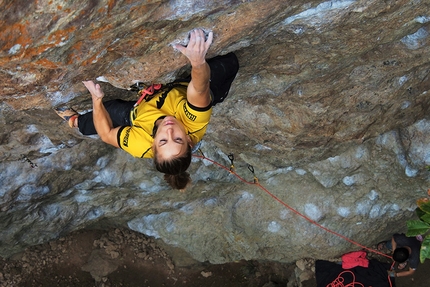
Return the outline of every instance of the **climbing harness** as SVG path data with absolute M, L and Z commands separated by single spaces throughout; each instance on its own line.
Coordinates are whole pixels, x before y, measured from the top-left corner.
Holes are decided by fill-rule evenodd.
M 373 249 L 365 246 L 343 235 L 323 226 L 305 215 L 296 210 L 277 197 L 259 183 L 258 179 L 255 174 L 253 166 L 248 164 L 248 170 L 252 173 L 253 177 L 253 182 L 248 181 L 243 178 L 234 171 L 234 155 L 231 153 L 227 155 L 231 163 L 230 168 L 227 167 L 211 159 L 206 157 L 203 153 L 200 148 L 198 150 L 201 155 L 193 154 L 194 157 L 206 160 L 233 174 L 240 180 L 245 183 L 258 186 L 261 189 L 274 199 L 280 203 L 294 213 L 298 215 L 306 220 L 311 223 L 327 232 L 337 236 L 361 248 L 380 255 L 393 260 L 392 257 L 388 255 Z M 339 274 L 339 276 L 331 283 L 326 287 L 360 287 L 364 285 L 355 281 L 355 276 L 352 272 L 347 270 Z M 353 278 L 353 282 L 347 284 L 349 285 L 344 285 L 344 279 L 341 275 L 348 272 L 352 273 Z M 388 281 L 390 286 L 392 286 L 391 277 L 388 274 Z M 392 270 L 395 262 L 393 261 L 390 270 Z
M 138 106 L 146 97 L 146 96 L 150 96 L 154 95 L 155 92 L 159 91 L 162 87 L 162 85 L 160 84 L 153 84 L 149 86 L 146 87 L 144 83 L 140 82 L 138 82 L 130 87 L 131 92 L 132 91 L 136 91 L 138 92 L 138 96 L 140 96 L 136 103 L 135 102 L 134 107 Z
M 166 94 L 170 92 L 173 88 L 181 86 L 186 88 L 186 84 L 185 86 L 182 81 L 176 81 L 178 82 L 173 82 L 166 84 L 152 84 L 148 86 L 142 82 L 138 82 L 130 86 L 129 90 L 132 91 L 137 91 L 137 94 L 139 98 L 135 104 L 134 103 L 134 107 L 138 106 L 144 99 L 148 101 L 149 100 L 158 92 L 162 90 Z

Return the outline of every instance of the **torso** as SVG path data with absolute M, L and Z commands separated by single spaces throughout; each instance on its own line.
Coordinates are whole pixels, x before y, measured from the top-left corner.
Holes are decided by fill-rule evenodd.
M 211 115 L 212 110 L 211 106 L 204 109 L 196 108 L 189 104 L 186 99 L 187 83 L 182 83 L 186 85 L 177 86 L 168 92 L 161 90 L 151 98 L 143 101 L 131 111 L 131 118 L 132 126 L 122 127 L 118 133 L 118 143 L 120 147 L 131 154 L 136 157 L 142 157 L 149 158 L 154 156 L 151 149 L 153 141 L 152 134 L 155 122 L 159 117 L 170 115 L 175 117 L 184 124 L 185 129 L 194 144 L 201 140 L 206 131 L 207 125 Z

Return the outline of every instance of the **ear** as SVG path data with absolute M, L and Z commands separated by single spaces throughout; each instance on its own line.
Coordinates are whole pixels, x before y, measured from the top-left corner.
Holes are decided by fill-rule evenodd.
M 186 138 L 188 143 L 191 147 L 191 149 L 194 145 L 194 144 L 191 139 L 189 135 L 187 135 Z

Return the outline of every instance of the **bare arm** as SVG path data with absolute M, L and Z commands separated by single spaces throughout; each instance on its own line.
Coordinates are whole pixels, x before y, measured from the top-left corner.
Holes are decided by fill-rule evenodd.
M 392 246 L 392 252 L 394 252 L 394 251 L 397 247 L 397 243 L 395 241 L 393 236 L 391 240 Z
M 415 271 L 414 269 L 408 268 L 408 270 L 400 271 L 395 273 L 395 277 L 402 277 L 412 275 Z M 393 236 L 391 240 L 392 246 L 392 251 L 396 250 L 397 246 L 397 244 Z
M 190 40 L 187 46 L 177 45 L 173 46 L 188 58 L 191 64 L 191 79 L 187 91 L 187 99 L 189 103 L 197 107 L 206 107 L 211 103 L 210 90 L 210 68 L 205 59 L 206 54 L 213 40 L 213 33 L 210 32 L 206 41 L 205 38 L 205 34 L 201 29 L 197 29 L 190 32 Z
M 93 119 L 94 125 L 99 136 L 100 136 L 101 140 L 116 147 L 119 147 L 117 140 L 117 134 L 120 127 L 114 128 L 110 117 L 103 104 L 102 99 L 104 95 L 99 84 L 96 84 L 92 81 L 83 81 L 83 83 L 90 93 L 92 97 L 93 109 Z
M 408 276 L 414 274 L 415 270 L 410 268 L 408 269 L 410 270 L 404 271 L 400 271 L 396 273 L 396 277 L 401 277 Z

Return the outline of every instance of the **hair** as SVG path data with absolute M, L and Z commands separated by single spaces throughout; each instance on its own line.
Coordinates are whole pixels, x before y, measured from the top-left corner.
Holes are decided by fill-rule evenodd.
M 400 248 L 396 248 L 393 253 L 393 260 L 399 263 L 402 263 L 406 261 L 409 257 L 409 252 L 407 248 L 401 247 Z
M 184 155 L 166 160 L 162 161 L 159 160 L 157 154 L 157 149 L 154 149 L 154 163 L 157 170 L 163 173 L 165 173 L 164 178 L 165 180 L 172 188 L 182 190 L 192 181 L 188 172 L 186 172 L 191 162 L 192 154 L 192 150 L 190 145 L 187 145 L 187 149 Z

